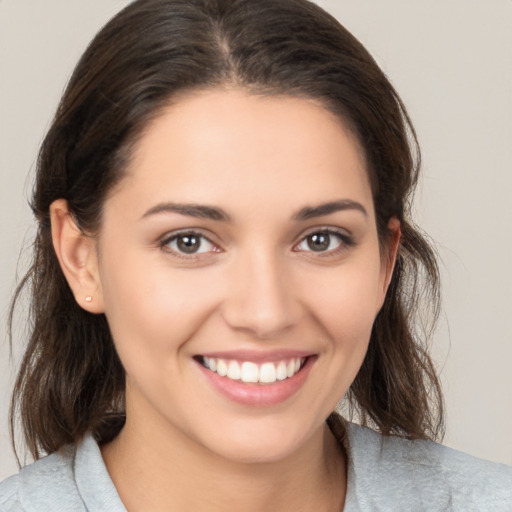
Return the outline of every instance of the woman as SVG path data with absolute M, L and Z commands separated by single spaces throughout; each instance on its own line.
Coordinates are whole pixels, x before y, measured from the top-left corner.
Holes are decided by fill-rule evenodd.
M 28 447 L 36 458 L 51 453 L 1 485 L 0 502 L 5 510 L 400 510 L 508 510 L 511 505 L 511 470 L 432 444 L 442 433 L 442 405 L 438 379 L 413 320 L 420 288 L 416 276 L 424 274 L 433 312 L 437 305 L 437 266 L 431 249 L 410 221 L 408 202 L 417 179 L 415 135 L 400 99 L 368 53 L 346 30 L 319 8 L 303 0 L 179 1 L 147 0 L 132 3 L 98 34 L 77 66 L 40 153 L 33 205 L 39 224 L 33 266 L 26 280 L 33 286 L 33 332 L 16 385 L 13 404 L 20 414 Z M 333 411 L 344 395 L 362 422 L 380 433 L 348 423 Z

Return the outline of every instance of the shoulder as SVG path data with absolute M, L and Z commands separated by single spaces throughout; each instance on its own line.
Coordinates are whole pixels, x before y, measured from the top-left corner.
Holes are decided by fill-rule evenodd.
M 12 476 L 0 483 L 0 512 L 15 512 L 29 510 L 36 510 L 35 505 L 38 511 L 62 510 L 77 511 L 85 510 L 78 495 L 74 481 L 73 466 L 75 451 L 74 447 L 68 446 L 59 451 L 26 466 L 16 475 Z
M 409 510 L 433 510 L 510 512 L 512 508 L 512 468 L 505 465 L 486 461 L 429 441 L 412 441 L 392 436 L 383 436 L 367 428 L 349 424 L 347 428 L 347 449 L 349 456 L 349 489 L 359 501 L 394 504 L 390 508 L 370 506 L 361 510 L 396 510 L 397 503 Z
M 19 479 L 18 475 L 13 475 L 0 483 L 0 512 L 15 512 L 22 511 L 21 505 L 19 501 Z
M 91 434 L 87 434 L 76 446 L 70 445 L 23 468 L 18 475 L 9 478 L 0 484 L 0 512 L 53 512 L 57 511 L 76 512 L 83 512 L 90 510 L 117 512 L 127 512 L 124 507 L 110 478 L 102 458 L 100 448 Z

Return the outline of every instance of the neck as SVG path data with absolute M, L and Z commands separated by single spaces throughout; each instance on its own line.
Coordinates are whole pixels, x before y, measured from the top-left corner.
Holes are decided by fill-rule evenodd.
M 264 510 L 338 512 L 342 510 L 346 488 L 345 455 L 327 425 L 323 425 L 298 451 L 279 461 L 251 463 L 227 460 L 194 443 L 181 432 L 162 432 L 160 436 L 157 429 L 145 433 L 143 423 L 130 422 L 128 414 L 125 427 L 116 439 L 101 449 L 108 470 L 122 500 L 129 512 L 173 510 L 201 512 L 218 512 L 232 510 L 243 510 L 249 512 L 260 512 Z

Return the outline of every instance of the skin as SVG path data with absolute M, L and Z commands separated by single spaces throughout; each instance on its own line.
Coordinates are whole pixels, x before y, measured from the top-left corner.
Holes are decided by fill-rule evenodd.
M 127 376 L 126 401 L 128 422 L 117 439 L 101 448 L 108 470 L 128 511 L 172 509 L 189 511 L 342 510 L 346 487 L 345 456 L 324 422 L 354 380 L 366 352 L 373 322 L 383 302 L 392 271 L 399 238 L 399 221 L 390 220 L 391 241 L 384 249 L 379 246 L 371 191 L 360 146 L 339 120 L 313 100 L 251 95 L 239 90 L 214 89 L 183 96 L 173 103 L 144 131 L 124 179 L 106 200 L 101 231 L 97 237 L 84 237 L 71 220 L 64 200 L 57 200 L 51 208 L 54 244 L 62 267 L 80 305 L 93 313 L 105 313 Z M 269 406 L 251 406 L 233 402 L 212 386 L 194 357 L 211 351 L 246 350 L 262 356 L 276 350 L 302 350 L 313 355 L 309 374 L 298 391 L 282 402 Z M 230 221 L 200 218 L 161 207 L 170 203 L 202 205 L 223 209 Z M 173 234 L 191 229 L 204 237 L 199 253 L 181 254 Z M 296 218 L 299 211 L 342 200 L 352 206 L 309 218 Z M 308 236 L 328 230 L 333 230 L 327 250 L 313 251 Z

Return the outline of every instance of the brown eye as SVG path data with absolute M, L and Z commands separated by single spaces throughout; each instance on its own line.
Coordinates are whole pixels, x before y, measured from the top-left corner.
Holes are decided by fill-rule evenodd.
M 306 238 L 308 247 L 312 250 L 317 252 L 322 251 L 328 250 L 331 242 L 331 236 L 327 233 L 317 233 L 310 235 Z
M 200 234 L 191 232 L 187 232 L 174 235 L 163 242 L 162 246 L 176 253 L 184 255 L 191 255 L 210 252 L 216 252 L 216 246 L 204 236 Z
M 349 246 L 353 244 L 351 237 L 347 234 L 331 230 L 324 230 L 311 233 L 302 239 L 302 241 L 295 248 L 300 251 L 321 253 L 324 252 L 333 252 L 344 246 Z
M 195 235 L 190 235 L 178 235 L 176 239 L 178 251 L 185 253 L 190 254 L 197 252 L 200 248 L 201 244 L 201 238 Z

